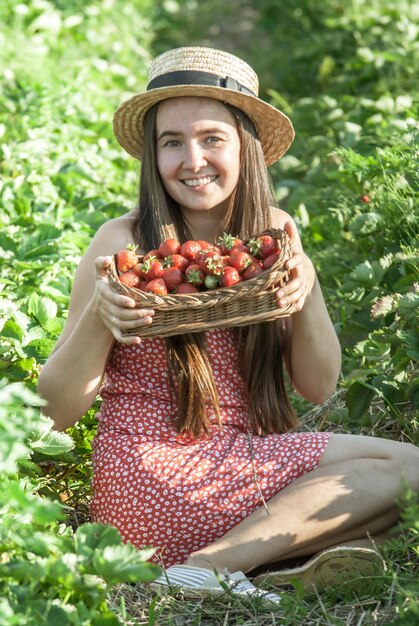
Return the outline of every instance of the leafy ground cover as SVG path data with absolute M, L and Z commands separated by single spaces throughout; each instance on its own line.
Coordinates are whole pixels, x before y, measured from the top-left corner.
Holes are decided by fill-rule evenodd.
M 188 603 L 179 596 L 157 595 L 133 581 L 147 581 L 155 571 L 144 562 L 148 554 L 133 554 L 110 530 L 87 525 L 91 475 L 90 452 L 95 429 L 94 406 L 67 435 L 54 433 L 51 423 L 39 416 L 39 400 L 35 394 L 37 375 L 60 332 L 66 313 L 74 270 L 93 233 L 102 222 L 133 208 L 139 167 L 118 148 L 111 129 L 112 112 L 124 97 L 144 87 L 148 61 L 157 53 L 177 44 L 216 45 L 243 55 L 260 73 L 262 94 L 291 115 L 298 136 L 289 154 L 271 169 L 278 202 L 296 217 L 306 248 L 315 263 L 344 351 L 344 369 L 337 393 L 324 407 L 315 408 L 293 397 L 303 428 L 369 434 L 419 443 L 418 308 L 419 304 L 417 110 L 417 8 L 413 2 L 372 1 L 276 3 L 271 0 L 224 2 L 125 0 L 27 0 L 21 3 L 5 0 L 0 4 L 0 373 L 0 475 L 0 625 L 87 624 L 387 624 L 409 626 L 419 622 L 419 502 L 406 493 L 403 537 L 382 548 L 389 568 L 385 577 L 360 590 L 340 588 L 320 594 L 305 594 L 297 587 L 284 592 L 283 602 L 276 612 L 229 597 L 209 603 Z

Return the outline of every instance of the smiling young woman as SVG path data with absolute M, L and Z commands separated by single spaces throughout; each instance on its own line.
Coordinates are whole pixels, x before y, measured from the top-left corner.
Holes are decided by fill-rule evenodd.
M 99 391 L 102 397 L 94 446 L 93 520 L 116 526 L 125 540 L 141 548 L 150 544 L 157 549 L 155 557 L 168 569 L 159 584 L 180 583 L 187 588 L 223 590 L 211 569 L 228 570 L 242 593 L 258 593 L 243 573 L 284 558 L 307 556 L 346 541 L 365 542 L 368 535 L 380 537 L 399 519 L 397 505 L 405 484 L 419 491 L 419 451 L 414 446 L 368 437 L 299 431 L 284 383 L 283 366 L 287 368 L 292 386 L 308 401 L 321 403 L 333 393 L 340 373 L 340 348 L 313 265 L 305 253 L 293 218 L 276 207 L 266 166 L 284 155 L 295 135 L 286 115 L 258 98 L 257 76 L 245 62 L 230 54 L 208 48 L 182 48 L 166 52 L 151 64 L 148 91 L 133 96 L 115 112 L 114 126 L 117 139 L 130 154 L 142 160 L 139 205 L 128 215 L 108 222 L 99 229 L 76 271 L 67 323 L 53 353 L 40 374 L 39 389 L 58 428 L 70 427 L 91 407 Z M 152 324 L 154 312 L 113 291 L 106 278 L 111 256 L 133 240 L 143 252 L 156 248 L 163 239 L 173 237 L 183 242 L 193 238 L 214 241 L 224 230 L 245 239 L 270 227 L 285 229 L 291 240 L 292 254 L 287 264 L 292 279 L 278 292 L 278 304 L 291 303 L 295 312 L 288 320 L 165 338 L 125 336 L 123 330 Z M 315 571 L 324 585 L 334 580 L 333 559 L 339 559 L 344 577 L 379 571 L 383 561 L 372 548 L 342 548 L 324 552 L 293 575 Z M 277 594 L 270 594 L 269 601 L 279 602 Z

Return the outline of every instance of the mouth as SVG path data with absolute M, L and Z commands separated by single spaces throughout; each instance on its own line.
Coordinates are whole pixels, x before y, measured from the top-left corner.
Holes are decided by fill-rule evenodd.
M 218 177 L 219 176 L 213 175 L 211 176 L 207 176 L 198 178 L 194 178 L 181 180 L 182 183 L 186 186 L 191 188 L 202 187 L 215 181 Z

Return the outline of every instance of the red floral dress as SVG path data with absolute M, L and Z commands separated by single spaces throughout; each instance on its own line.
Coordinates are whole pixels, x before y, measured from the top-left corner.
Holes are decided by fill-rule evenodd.
M 246 392 L 242 376 L 234 329 L 217 329 L 206 333 L 207 348 L 220 401 L 223 429 L 215 428 L 210 438 L 194 441 L 178 436 L 172 425 L 172 417 L 176 412 L 167 373 L 165 341 L 160 338 L 144 339 L 140 345 L 130 346 L 116 343 L 107 366 L 101 394 L 103 401 L 98 417 L 99 425 L 93 445 L 94 478 L 93 482 L 94 494 L 91 510 L 93 521 L 111 524 L 119 530 L 123 538 L 139 548 L 150 546 L 158 548 L 154 558 L 166 566 L 183 563 L 191 552 L 201 549 L 221 536 L 262 505 L 260 489 L 266 502 L 295 479 L 316 467 L 326 447 L 330 433 L 292 433 L 250 437 L 246 407 Z

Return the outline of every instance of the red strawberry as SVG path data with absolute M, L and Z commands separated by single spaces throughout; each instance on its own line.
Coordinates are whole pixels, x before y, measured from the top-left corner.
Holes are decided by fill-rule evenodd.
M 117 269 L 121 272 L 125 272 L 133 268 L 138 262 L 138 256 L 135 251 L 135 247 L 131 244 L 129 244 L 126 249 L 121 250 L 117 253 L 116 257 L 116 261 Z
M 263 267 L 266 269 L 272 267 L 279 257 L 280 251 L 277 251 L 265 258 L 263 262 Z
M 176 293 L 178 294 L 193 293 L 197 293 L 198 289 L 192 284 L 187 282 L 188 283 L 181 283 L 177 289 Z
M 160 253 L 158 249 L 152 249 L 144 255 L 143 259 L 144 261 L 152 257 L 154 257 L 160 260 L 161 259 L 163 258 Z
M 235 268 L 239 272 L 243 272 L 253 261 L 252 257 L 246 252 L 242 251 L 238 249 L 233 249 L 230 255 L 230 265 Z
M 167 268 L 171 267 L 175 267 L 179 269 L 180 269 L 183 273 L 188 265 L 188 259 L 179 254 L 174 254 L 166 257 L 164 261 L 164 267 Z
M 180 255 L 181 255 L 190 261 L 194 261 L 196 256 L 197 252 L 202 249 L 200 244 L 198 241 L 190 240 L 181 245 L 180 251 Z
M 367 194 L 363 194 L 365 195 L 362 195 L 360 199 L 361 199 L 361 201 L 365 203 L 369 203 L 370 202 L 370 198 Z
M 250 245 L 250 249 L 253 255 L 262 257 L 264 259 L 269 256 L 275 252 L 279 249 L 278 243 L 276 239 L 269 235 L 262 235 L 254 239 L 250 240 L 249 245 Z
M 248 280 L 254 278 L 259 275 L 263 271 L 263 267 L 258 262 L 254 261 L 244 270 L 242 276 L 244 280 Z
M 132 270 L 140 279 L 143 278 L 144 272 L 144 263 L 137 263 L 132 269 Z
M 159 260 L 154 257 L 149 257 L 151 258 L 147 259 L 143 265 L 143 276 L 145 280 L 150 281 L 162 277 L 164 273 L 164 268 L 161 260 Z
M 178 286 L 182 283 L 183 279 L 183 274 L 180 269 L 174 267 L 170 267 L 165 269 L 162 277 L 166 284 L 167 288 L 169 292 L 175 291 Z
M 157 278 L 148 282 L 145 286 L 144 291 L 158 295 L 162 296 L 168 294 L 167 287 L 165 281 L 161 278 Z
M 202 240 L 197 240 L 197 242 L 201 247 L 202 250 L 205 250 L 211 247 L 213 247 L 213 244 L 210 244 L 209 242 Z
M 217 239 L 217 243 L 220 249 L 222 255 L 228 255 L 232 249 L 244 245 L 242 241 L 238 238 L 228 233 L 224 233 Z
M 215 246 L 211 244 L 207 244 L 209 245 L 205 248 L 201 248 L 196 254 L 195 259 L 195 263 L 201 264 L 202 259 L 206 254 L 210 252 L 215 253 L 221 255 L 221 252 L 218 246 Z
M 205 279 L 205 275 L 200 266 L 196 263 L 188 266 L 185 271 L 185 276 L 188 282 L 196 286 L 199 286 L 203 284 Z
M 224 268 L 223 274 L 220 279 L 220 283 L 221 287 L 229 287 L 234 285 L 242 281 L 242 279 L 239 273 L 236 268 L 229 266 Z
M 198 263 L 205 274 L 217 275 L 221 275 L 223 267 L 223 263 L 221 255 L 214 249 L 210 249 L 206 251 L 201 255 L 199 255 Z
M 175 239 L 166 239 L 160 244 L 159 248 L 159 252 L 162 257 L 165 257 L 171 255 L 178 254 L 180 250 L 180 243 Z
M 140 279 L 137 274 L 132 271 L 134 270 L 129 270 L 119 276 L 119 281 L 123 284 L 129 287 L 134 287 L 134 288 L 138 287 L 140 283 Z

